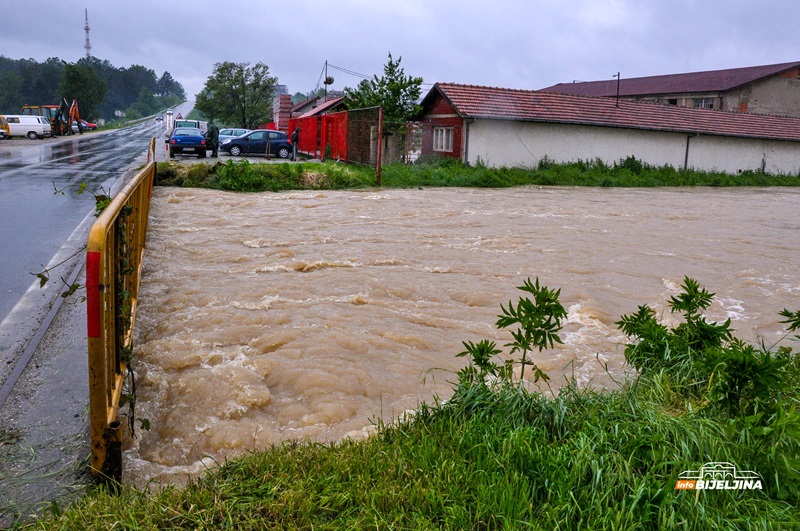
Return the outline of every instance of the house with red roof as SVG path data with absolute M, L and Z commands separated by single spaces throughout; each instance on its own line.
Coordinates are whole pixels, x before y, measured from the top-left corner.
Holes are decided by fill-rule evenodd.
M 585 82 L 560 83 L 540 90 L 580 96 L 599 97 L 611 97 L 637 101 L 646 101 L 677 106 L 765 114 L 800 116 L 800 61 L 778 64 L 699 72 Z
M 750 170 L 759 170 L 774 174 L 800 174 L 800 118 L 691 108 L 603 97 L 587 97 L 550 92 L 442 83 L 437 83 L 421 101 L 422 110 L 418 117 L 422 130 L 422 154 L 458 158 L 469 164 L 482 163 L 491 166 L 532 167 L 545 157 L 558 163 L 599 159 L 611 164 L 632 156 L 650 165 L 734 173 Z
M 298 118 L 319 106 L 333 100 L 342 100 L 343 93 L 340 91 L 329 91 L 326 95 L 320 96 L 314 96 L 298 103 L 294 104 L 291 109 L 290 118 Z M 337 108 L 333 110 L 341 110 Z
M 301 108 L 292 114 L 292 118 L 306 118 L 314 116 L 321 116 L 328 113 L 337 112 L 345 109 L 344 96 L 339 96 L 337 97 L 332 97 L 326 100 L 315 102 L 317 103 L 309 108 Z

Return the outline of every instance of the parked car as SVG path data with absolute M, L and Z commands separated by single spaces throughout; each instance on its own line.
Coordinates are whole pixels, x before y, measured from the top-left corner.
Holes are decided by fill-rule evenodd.
M 17 136 L 26 136 L 30 139 L 39 139 L 51 136 L 51 126 L 46 117 L 26 115 L 5 115 L 9 131 L 8 137 Z
M 82 127 L 83 131 L 92 130 L 96 129 L 97 125 L 93 123 L 86 122 L 85 120 L 80 120 L 80 124 Z M 73 121 L 71 125 L 72 132 L 77 134 L 81 132 L 78 126 L 78 121 Z
M 222 144 L 226 140 L 234 138 L 244 135 L 252 131 L 250 129 L 228 128 L 224 128 L 219 131 L 219 143 Z
M 277 131 L 267 130 L 254 130 L 242 136 L 226 140 L 220 144 L 219 149 L 228 153 L 234 156 L 238 156 L 244 154 L 258 154 L 265 155 L 268 141 L 270 146 L 270 155 L 282 158 L 290 158 L 292 151 L 292 145 L 285 133 Z
M 178 127 L 173 130 L 168 140 L 169 146 L 169 157 L 173 159 L 176 153 L 187 153 L 196 154 L 201 158 L 205 158 L 207 143 L 203 133 L 197 128 L 188 128 Z

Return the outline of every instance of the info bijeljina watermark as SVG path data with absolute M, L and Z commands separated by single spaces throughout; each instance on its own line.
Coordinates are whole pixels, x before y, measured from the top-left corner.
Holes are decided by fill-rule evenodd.
M 707 462 L 698 470 L 688 470 L 681 473 L 676 482 L 676 490 L 762 490 L 762 478 L 757 472 L 746 470 L 737 470 L 736 466 L 728 462 Z

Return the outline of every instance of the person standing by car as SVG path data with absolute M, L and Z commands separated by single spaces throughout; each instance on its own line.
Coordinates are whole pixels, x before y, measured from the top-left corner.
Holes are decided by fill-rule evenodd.
M 299 137 L 301 129 L 300 127 L 297 127 L 293 133 L 291 137 L 292 145 L 292 156 L 291 160 L 294 161 L 296 160 L 297 152 L 297 145 L 299 141 Z
M 208 125 L 208 129 L 206 134 L 207 140 L 212 150 L 212 158 L 218 158 L 219 138 L 219 129 L 215 124 L 212 119 Z

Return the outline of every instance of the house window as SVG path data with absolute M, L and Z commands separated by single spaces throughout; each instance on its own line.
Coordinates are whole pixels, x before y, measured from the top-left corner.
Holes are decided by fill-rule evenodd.
M 453 152 L 453 127 L 435 127 L 433 130 L 433 150 L 443 152 Z
M 693 98 L 693 108 L 711 109 L 715 108 L 714 107 L 714 98 Z

